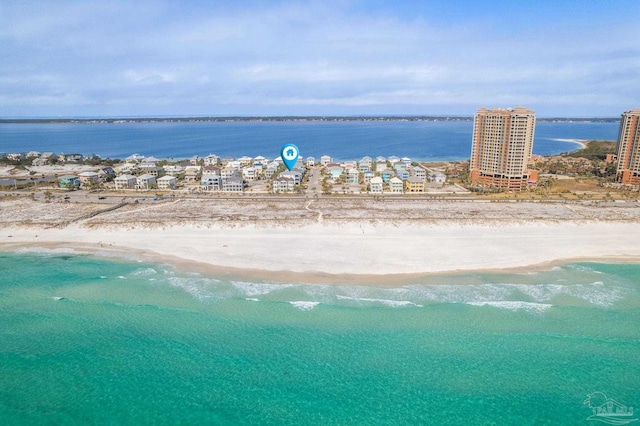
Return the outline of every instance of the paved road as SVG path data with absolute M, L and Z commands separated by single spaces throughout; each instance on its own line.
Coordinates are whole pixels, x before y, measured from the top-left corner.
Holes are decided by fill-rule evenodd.
M 320 196 L 322 192 L 322 187 L 320 183 L 320 179 L 321 173 L 319 168 L 313 167 L 309 172 L 309 179 L 307 189 L 305 193 L 308 196 L 316 196 L 314 195 Z

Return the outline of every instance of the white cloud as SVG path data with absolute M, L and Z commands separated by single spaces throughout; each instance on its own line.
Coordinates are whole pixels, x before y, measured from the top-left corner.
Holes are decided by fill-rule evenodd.
M 637 81 L 640 76 L 640 31 L 634 21 L 621 16 L 619 22 L 608 20 L 592 25 L 570 21 L 534 22 L 521 28 L 483 16 L 450 16 L 442 23 L 428 16 L 409 16 L 393 10 L 369 11 L 356 2 L 314 2 L 236 3 L 197 4 L 198 10 L 181 8 L 169 2 L 128 2 L 11 2 L 0 5 L 0 93 L 0 115 L 14 115 L 14 104 L 49 105 L 49 115 L 74 114 L 74 99 L 80 112 L 83 105 L 108 106 L 119 105 L 123 114 L 156 114 L 158 104 L 171 113 L 223 114 L 233 105 L 249 114 L 264 114 L 268 105 L 291 106 L 291 114 L 318 110 L 298 106 L 316 106 L 330 113 L 332 106 L 358 115 L 360 106 L 374 107 L 383 114 L 386 106 L 406 105 L 405 111 L 417 113 L 471 113 L 478 105 L 497 106 L 525 105 L 549 110 L 548 115 L 560 115 L 564 107 L 574 102 L 584 112 L 612 110 L 605 115 L 616 115 L 640 97 Z

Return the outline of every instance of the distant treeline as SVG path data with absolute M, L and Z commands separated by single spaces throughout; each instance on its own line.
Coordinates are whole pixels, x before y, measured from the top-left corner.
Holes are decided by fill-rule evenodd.
M 231 116 L 227 117 L 181 117 L 147 118 L 143 117 L 137 118 L 35 118 L 13 119 L 0 119 L 0 123 L 48 124 L 53 123 L 85 123 L 90 124 L 111 123 L 180 122 L 346 122 L 405 121 L 473 121 L 473 116 L 354 116 L 280 116 L 252 117 Z M 537 122 L 619 122 L 619 118 L 538 118 Z

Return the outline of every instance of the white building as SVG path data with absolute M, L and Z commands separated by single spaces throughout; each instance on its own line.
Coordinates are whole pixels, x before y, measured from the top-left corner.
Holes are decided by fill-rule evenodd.
M 294 190 L 295 184 L 293 178 L 285 177 L 280 177 L 273 180 L 273 189 L 272 189 L 274 193 L 291 192 Z
M 136 185 L 137 189 L 141 189 L 146 190 L 152 189 L 155 185 L 156 181 L 155 177 L 149 174 L 144 174 L 137 177 Z
M 320 163 L 322 166 L 326 166 L 331 163 L 332 163 L 332 159 L 330 156 L 326 155 L 322 156 L 321 155 Z
M 177 185 L 177 180 L 175 177 L 171 176 L 164 176 L 162 177 L 157 179 L 157 184 L 159 189 L 175 189 Z
M 391 193 L 403 193 L 403 181 L 397 177 L 394 176 L 394 177 L 389 180 L 389 188 Z
M 377 176 L 377 177 L 372 178 L 370 182 L 369 181 L 370 189 L 370 193 L 377 194 L 381 194 L 383 191 L 383 181 L 381 177 Z
M 128 174 L 122 174 L 114 179 L 115 186 L 116 190 L 129 189 L 134 189 L 136 185 L 137 181 L 136 176 Z
M 242 178 L 236 177 L 232 177 L 224 180 L 223 179 L 222 190 L 226 192 L 244 192 L 244 182 Z
M 298 185 L 302 182 L 303 173 L 299 170 L 294 169 L 294 170 L 282 172 L 279 177 L 292 178 L 294 181 L 294 185 Z
M 257 177 L 257 171 L 255 167 L 245 167 L 242 169 L 242 173 L 243 179 L 248 180 L 255 180 Z

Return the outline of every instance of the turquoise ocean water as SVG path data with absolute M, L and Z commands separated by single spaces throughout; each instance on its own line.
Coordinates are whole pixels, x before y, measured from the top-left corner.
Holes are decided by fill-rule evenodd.
M 246 282 L 226 277 L 206 277 L 159 264 L 62 252 L 0 253 L 0 418 L 3 424 L 466 424 L 587 424 L 592 411 L 583 402 L 588 394 L 599 391 L 627 406 L 640 405 L 640 264 L 574 263 L 529 273 L 469 273 L 430 276 L 403 287 L 369 287 Z

